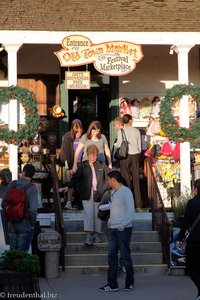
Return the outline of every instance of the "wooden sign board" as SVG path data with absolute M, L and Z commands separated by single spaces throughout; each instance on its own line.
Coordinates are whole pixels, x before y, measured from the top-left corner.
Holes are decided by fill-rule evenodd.
M 73 67 L 78 66 L 87 65 L 92 63 L 97 71 L 103 74 L 111 76 L 123 76 L 128 74 L 132 72 L 135 68 L 137 63 L 143 58 L 142 46 L 128 41 L 107 41 L 97 44 L 93 44 L 91 40 L 87 37 L 80 35 L 71 35 L 66 37 L 62 41 L 62 49 L 54 53 L 58 58 L 62 67 Z
M 55 231 L 53 232 L 43 232 L 38 235 L 37 243 L 38 247 L 39 250 L 44 251 L 59 251 L 61 248 L 62 244 L 61 235 Z
M 90 72 L 88 71 L 78 71 L 70 72 L 72 71 L 67 71 L 66 73 L 65 71 L 66 89 L 90 89 Z

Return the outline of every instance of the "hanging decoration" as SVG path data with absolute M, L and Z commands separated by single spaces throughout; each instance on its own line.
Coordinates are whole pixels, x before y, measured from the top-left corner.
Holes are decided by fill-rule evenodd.
M 170 89 L 166 89 L 165 94 L 164 92 L 164 97 L 161 101 L 160 112 L 159 114 L 160 118 L 160 124 L 163 132 L 170 138 L 174 141 L 181 142 L 185 142 L 187 141 L 192 143 L 196 141 L 199 137 L 200 127 L 200 118 L 197 118 L 192 125 L 188 128 L 181 127 L 177 125 L 177 121 L 174 117 L 172 112 L 172 108 L 174 103 L 174 98 L 178 98 L 180 99 L 185 95 L 189 95 L 193 98 L 199 102 L 200 100 L 200 86 L 189 84 L 191 85 L 175 85 Z
M 0 146 L 0 159 L 5 158 L 3 159 L 8 159 L 9 158 L 8 147 L 6 146 Z
M 51 116 L 55 118 L 60 118 L 65 116 L 64 110 L 58 105 L 54 105 L 54 106 L 49 108 L 48 110 L 49 110 Z
M 161 182 L 165 188 L 173 188 L 175 184 L 180 183 L 180 163 L 179 161 L 171 160 L 168 161 L 164 160 L 155 160 L 152 166 L 153 167 L 153 171 L 157 180 L 157 182 Z
M 0 105 L 4 104 L 8 104 L 11 99 L 15 99 L 22 104 L 25 111 L 25 124 L 23 125 L 19 125 L 19 127 L 17 131 L 11 130 L 7 127 L 4 126 L 0 127 L 0 141 L 4 141 L 9 144 L 17 144 L 23 141 L 21 140 L 34 138 L 38 129 L 39 123 L 38 124 L 39 118 L 39 116 L 37 112 L 37 102 L 33 99 L 32 94 L 28 89 L 22 88 L 18 86 L 10 86 L 12 87 L 7 87 L 2 89 L 0 92 Z

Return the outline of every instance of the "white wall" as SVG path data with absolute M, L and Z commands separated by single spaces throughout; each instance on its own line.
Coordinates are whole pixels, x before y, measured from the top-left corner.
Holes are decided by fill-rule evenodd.
M 61 46 L 62 45 L 26 45 L 26 44 L 22 46 L 18 52 L 18 74 L 59 74 L 60 66 L 58 59 L 54 53 L 54 51 L 56 51 L 60 50 Z
M 178 75 L 177 54 L 170 55 L 169 53 L 170 45 L 143 45 L 142 47 L 144 55 L 143 59 L 138 63 L 135 70 L 128 75 L 119 77 L 119 97 L 138 98 L 141 100 L 144 96 L 148 96 L 151 100 L 156 95 L 161 96 L 165 88 L 170 88 L 172 85 L 177 83 Z M 50 44 L 46 45 L 42 44 L 24 44 L 18 52 L 18 74 L 59 74 L 60 68 L 58 58 L 54 55 L 54 51 L 60 50 L 61 45 L 57 44 L 52 45 Z M 200 84 L 200 78 L 199 47 L 198 45 L 191 49 L 189 56 L 189 81 L 195 84 Z M 0 80 L 3 80 L 3 74 L 0 69 Z M 2 60 L 6 63 L 5 58 Z
M 178 71 L 177 54 L 170 55 L 169 52 L 170 46 L 160 45 L 145 45 L 142 47 L 144 56 L 142 60 L 137 64 L 136 68 L 133 72 L 128 75 L 119 77 L 119 97 L 137 98 L 142 99 L 146 96 L 151 99 L 157 95 L 161 97 L 165 88 L 169 88 L 178 83 Z M 192 48 L 189 54 L 189 78 L 191 83 L 196 84 L 200 84 L 199 52 L 199 46 L 194 46 L 196 47 Z

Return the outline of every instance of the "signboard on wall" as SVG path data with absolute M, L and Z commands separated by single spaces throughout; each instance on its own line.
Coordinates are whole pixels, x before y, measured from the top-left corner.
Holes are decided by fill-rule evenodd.
M 37 240 L 37 245 L 39 250 L 44 251 L 58 251 L 61 249 L 62 243 L 61 236 L 58 232 L 54 231 L 50 231 L 48 232 L 42 232 L 38 235 Z
M 64 73 L 66 74 L 65 75 L 66 89 L 90 89 L 90 72 L 88 71 L 74 71 L 72 72 L 68 71 Z
M 122 41 L 115 41 L 105 42 L 97 44 L 93 44 L 90 39 L 84 36 L 78 35 L 72 35 L 64 38 L 62 42 L 62 50 L 53 53 L 58 57 L 61 67 L 71 67 L 85 65 L 93 63 L 96 70 L 103 74 L 111 76 L 121 76 L 126 75 L 130 73 L 135 69 L 136 65 L 143 57 L 141 45 L 135 44 L 130 42 Z

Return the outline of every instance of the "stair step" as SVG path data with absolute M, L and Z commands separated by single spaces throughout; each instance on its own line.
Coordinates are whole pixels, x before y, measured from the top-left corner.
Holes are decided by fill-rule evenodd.
M 81 243 L 68 243 L 67 246 L 67 254 L 78 253 L 92 253 L 90 252 L 97 253 L 95 252 L 102 253 L 107 253 L 108 251 L 108 243 L 97 243 L 90 247 L 86 246 L 83 242 Z M 161 243 L 159 242 L 140 242 L 134 241 L 133 243 L 132 241 L 130 247 L 132 252 L 151 252 L 158 253 L 162 251 Z
M 76 220 L 78 221 L 64 219 L 64 226 L 65 230 L 71 232 L 84 231 L 84 227 L 83 222 L 82 220 Z M 152 229 L 152 221 L 150 220 L 137 220 L 133 222 L 133 230 L 140 231 L 144 231 L 142 230 L 149 231 L 147 230 L 151 231 Z
M 107 262 L 108 244 L 106 235 L 104 231 L 104 227 L 101 228 L 103 232 L 99 235 L 103 243 L 97 243 L 92 246 L 88 246 L 84 245 L 85 235 L 83 225 L 83 216 L 82 212 L 75 213 L 75 212 L 64 213 L 64 224 L 66 232 L 66 237 L 67 245 L 65 251 L 65 269 L 69 276 L 78 275 L 93 275 L 102 274 L 106 276 L 108 268 Z M 142 274 L 163 274 L 167 273 L 168 268 L 167 264 L 163 264 L 163 257 L 162 248 L 157 231 L 152 231 L 152 213 L 135 213 L 133 225 L 133 229 L 131 247 L 131 252 L 135 273 Z M 125 274 L 121 271 L 120 276 Z
M 95 253 L 97 254 L 91 253 L 84 253 L 80 254 L 65 254 L 65 262 L 67 266 L 71 266 L 78 265 L 76 266 L 91 265 L 106 265 L 107 263 L 107 253 Z M 131 253 L 133 263 L 138 264 L 161 264 L 163 259 L 163 254 L 161 253 Z
M 81 266 L 67 266 L 66 264 L 65 269 L 66 274 L 69 274 L 69 276 L 78 275 L 88 276 L 101 274 L 106 276 L 107 274 L 108 267 L 107 265 L 95 266 L 87 266 L 89 265 Z M 135 263 L 134 268 L 135 273 L 142 275 L 148 274 L 155 275 L 159 275 L 166 274 L 168 270 L 168 266 L 165 264 L 156 264 L 158 265 L 150 264 L 136 264 Z M 122 272 L 119 272 L 119 276 L 123 276 L 126 275 Z
M 83 211 L 68 211 L 63 213 L 64 221 L 67 220 L 74 221 L 78 221 L 83 220 Z M 137 212 L 139 213 L 134 213 L 134 215 L 133 220 L 136 221 L 152 221 L 152 213 L 150 212 Z
M 134 242 L 134 241 L 141 242 L 158 242 L 159 240 L 158 232 L 156 231 L 133 231 L 132 238 L 131 240 Z M 67 231 L 66 236 L 67 243 L 77 242 L 81 242 L 84 243 L 85 235 L 85 233 L 83 232 L 68 232 Z M 103 242 L 107 242 L 107 238 L 105 234 L 100 235 L 100 236 Z

